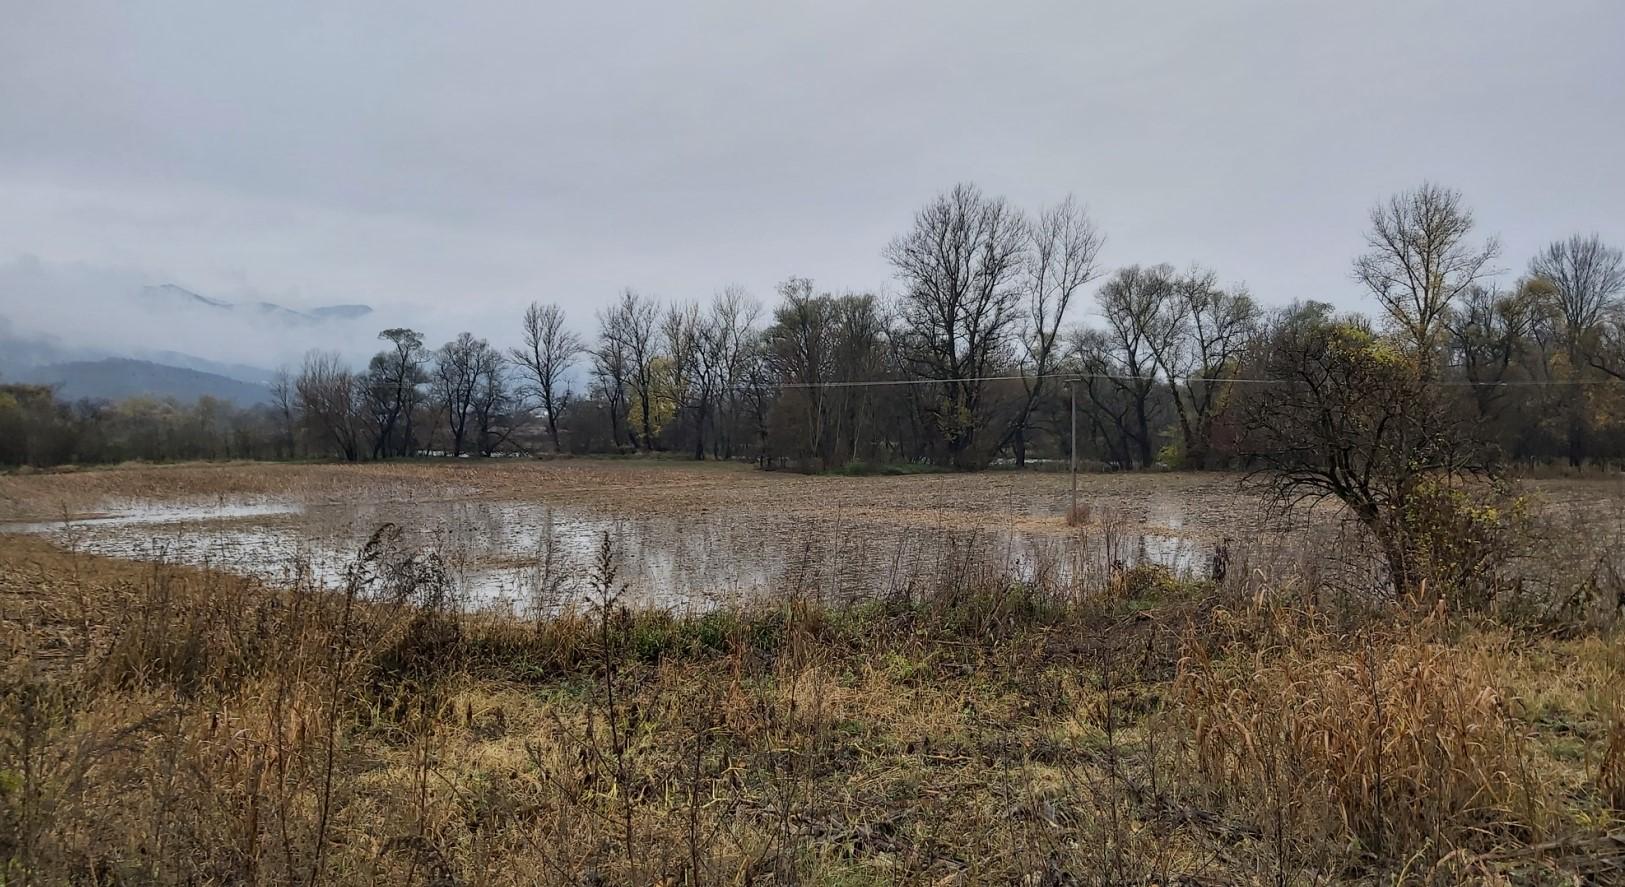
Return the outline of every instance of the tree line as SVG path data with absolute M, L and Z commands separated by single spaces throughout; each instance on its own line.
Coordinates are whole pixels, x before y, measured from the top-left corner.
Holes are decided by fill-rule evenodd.
M 500 347 L 467 331 L 434 348 L 411 328 L 385 329 L 378 353 L 357 369 L 335 353 L 314 352 L 277 375 L 266 404 L 242 410 L 207 398 L 189 406 L 140 398 L 120 403 L 59 403 L 48 390 L 0 385 L 0 463 L 37 465 L 139 458 L 337 458 L 351 461 L 432 455 L 662 452 L 816 471 L 857 464 L 916 463 L 966 469 L 1065 457 L 1072 445 L 1071 399 L 1078 401 L 1077 452 L 1096 467 L 1237 467 L 1270 457 L 1256 432 L 1272 420 L 1249 412 L 1258 403 L 1286 406 L 1308 386 L 1351 383 L 1320 375 L 1282 358 L 1285 343 L 1321 336 L 1363 330 L 1362 348 L 1389 349 L 1472 427 L 1459 429 L 1516 461 L 1584 464 L 1625 458 L 1625 259 L 1593 234 L 1558 239 L 1539 252 L 1510 286 L 1502 286 L 1499 243 L 1481 235 L 1459 192 L 1428 183 L 1378 204 L 1350 272 L 1381 309 L 1375 318 L 1341 314 L 1312 298 L 1269 309 L 1209 268 L 1164 264 L 1101 268 L 1102 231 L 1072 198 L 1031 213 L 967 183 L 933 198 L 883 251 L 899 283 L 896 296 L 829 291 L 802 277 L 786 278 L 769 307 L 735 287 L 704 301 L 662 301 L 628 288 L 578 328 L 557 304 L 530 304 Z

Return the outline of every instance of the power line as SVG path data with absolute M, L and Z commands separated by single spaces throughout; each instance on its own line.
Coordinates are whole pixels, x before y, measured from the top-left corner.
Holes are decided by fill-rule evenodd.
M 919 378 L 863 380 L 837 380 L 821 382 L 778 382 L 768 386 L 782 389 L 810 389 L 931 385 L 955 382 L 1037 381 L 1050 379 L 1083 381 L 1090 380 L 1167 383 L 1168 377 L 1140 376 L 1104 373 L 1054 373 L 1041 375 L 1031 374 L 978 376 L 947 379 Z M 1483 388 L 1506 387 L 1533 387 L 1606 384 L 1617 381 L 1613 379 L 1585 379 L 1581 380 L 1507 380 L 1488 382 L 1478 382 L 1467 380 L 1432 380 L 1422 383 L 1440 387 Z M 1260 378 L 1183 376 L 1174 378 L 1185 384 L 1202 383 L 1264 385 L 1302 385 L 1300 380 Z

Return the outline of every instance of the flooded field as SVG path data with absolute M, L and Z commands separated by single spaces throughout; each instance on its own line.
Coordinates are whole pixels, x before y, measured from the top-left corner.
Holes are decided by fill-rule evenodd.
M 1245 546 L 1283 530 L 1257 499 L 1241 490 L 1237 476 L 1217 474 L 1085 475 L 1080 496 L 1089 518 L 1080 528 L 1065 526 L 1069 478 L 1061 473 L 992 471 L 980 474 L 861 478 L 813 477 L 756 471 L 744 466 L 594 460 L 515 462 L 360 465 L 208 465 L 134 468 L 0 478 L 0 533 L 42 534 L 64 547 L 127 558 L 206 564 L 282 582 L 300 573 L 337 583 L 367 538 L 383 523 L 399 525 L 406 545 L 441 557 L 462 596 L 474 605 L 552 609 L 577 595 L 604 539 L 613 547 L 629 592 L 667 605 L 702 607 L 772 589 L 843 598 L 892 592 L 972 552 L 1014 571 L 1074 577 L 1122 563 L 1155 562 L 1189 574 L 1209 570 L 1217 547 Z M 1553 488 L 1564 508 L 1597 509 L 1618 501 L 1616 484 Z

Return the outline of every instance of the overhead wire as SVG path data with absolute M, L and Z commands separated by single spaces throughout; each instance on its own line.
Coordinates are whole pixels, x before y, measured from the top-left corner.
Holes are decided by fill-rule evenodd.
M 1150 381 L 1160 384 L 1168 382 L 1170 377 L 1103 373 L 1051 373 L 1043 374 L 992 375 L 950 378 L 914 378 L 858 380 L 835 380 L 816 382 L 781 381 L 765 386 L 781 389 L 806 389 L 932 385 L 946 383 L 1059 380 L 1070 381 L 1104 380 L 1111 381 Z M 1422 383 L 1440 387 L 1482 388 L 1489 387 L 1534 387 L 1607 384 L 1621 380 L 1607 378 L 1571 380 L 1505 380 L 1480 382 L 1468 380 L 1429 380 Z M 1202 383 L 1218 383 L 1260 385 L 1299 385 L 1303 382 L 1292 379 L 1231 377 L 1175 376 L 1183 384 Z

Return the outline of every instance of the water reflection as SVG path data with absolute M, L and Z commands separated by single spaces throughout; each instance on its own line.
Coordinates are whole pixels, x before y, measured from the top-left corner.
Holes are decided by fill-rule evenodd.
M 272 581 L 290 581 L 299 572 L 335 584 L 368 536 L 384 522 L 400 525 L 405 545 L 439 554 L 464 598 L 478 605 L 551 610 L 580 599 L 603 540 L 607 538 L 619 564 L 619 579 L 634 597 L 673 607 L 705 608 L 771 590 L 838 600 L 901 592 L 921 575 L 943 575 L 957 556 L 967 563 L 992 564 L 1013 574 L 1065 583 L 1117 565 L 1153 562 L 1183 573 L 1203 573 L 1211 555 L 1210 547 L 1180 536 L 1097 528 L 1078 532 L 1026 533 L 994 526 L 971 530 L 930 529 L 874 520 L 778 527 L 720 512 L 620 517 L 549 504 L 481 501 L 362 503 L 218 502 L 205 505 L 126 504 L 97 515 L 59 521 L 0 525 L 0 532 L 47 533 L 76 549 L 109 556 L 211 566 Z

